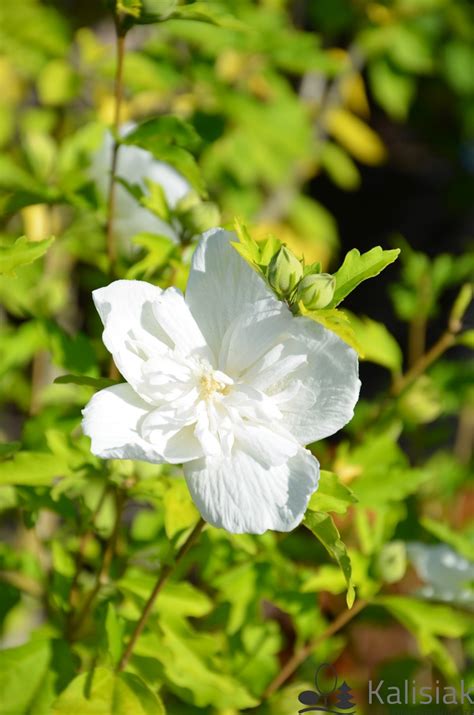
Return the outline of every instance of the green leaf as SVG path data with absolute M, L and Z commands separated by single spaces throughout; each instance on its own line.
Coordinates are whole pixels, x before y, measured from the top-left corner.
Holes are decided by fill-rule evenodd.
M 133 715 L 165 715 L 165 709 L 160 699 L 137 675 L 130 673 L 116 673 L 103 667 L 99 667 L 89 673 L 83 673 L 74 679 L 53 705 L 51 715 Z
M 148 233 L 139 233 L 134 236 L 132 240 L 133 243 L 145 249 L 147 253 L 141 260 L 137 261 L 131 266 L 126 275 L 127 279 L 134 279 L 140 276 L 148 278 L 172 260 L 172 255 L 176 249 L 176 245 L 169 237 Z
M 29 643 L 18 647 L 0 651 L 0 715 L 26 715 L 35 704 L 36 696 L 46 676 L 51 654 L 49 641 L 43 640 L 33 640 Z
M 396 70 L 385 58 L 380 58 L 369 64 L 369 78 L 372 91 L 376 100 L 380 105 L 393 119 L 401 121 L 406 119 L 412 101 L 416 91 L 416 83 L 414 77 Z
M 21 441 L 13 441 L 11 442 L 0 443 L 0 459 L 5 459 L 11 456 L 17 452 L 21 449 Z
M 142 0 L 116 0 L 116 12 L 125 14 L 134 18 L 139 18 L 142 8 Z
M 357 499 L 354 495 L 351 490 L 341 483 L 337 475 L 328 471 L 321 470 L 318 490 L 312 495 L 307 508 L 313 511 L 328 512 L 332 512 L 344 515 L 352 504 L 357 503 Z
M 79 375 L 67 374 L 55 378 L 54 383 L 57 384 L 70 384 L 83 385 L 95 388 L 97 391 L 114 385 L 120 384 L 122 382 L 107 378 L 98 378 Z
M 360 185 L 361 179 L 359 171 L 355 163 L 348 153 L 341 147 L 334 143 L 327 141 L 323 146 L 320 158 L 321 164 L 335 184 L 346 190 L 356 190 Z
M 474 547 L 474 535 L 470 539 L 468 535 L 453 531 L 448 525 L 423 516 L 420 520 L 422 526 L 442 542 L 451 546 L 460 554 L 469 560 L 473 561 Z
M 458 337 L 456 342 L 461 345 L 465 346 L 469 348 L 474 349 L 474 328 L 469 330 L 465 331 Z
M 193 155 L 188 150 L 178 146 L 173 145 L 157 144 L 151 153 L 159 160 L 168 163 L 184 176 L 200 195 L 205 198 L 207 194 L 204 181 L 197 163 Z
M 178 0 L 117 0 L 117 10 L 127 16 L 128 22 L 124 23 L 127 30 L 131 25 L 140 24 L 150 24 L 167 20 L 172 14 L 178 3 Z
M 171 217 L 169 208 L 165 192 L 161 185 L 149 179 L 144 179 L 149 193 L 142 196 L 140 203 L 146 208 L 164 221 L 168 223 Z
M 138 146 L 148 151 L 157 159 L 170 164 L 181 173 L 202 196 L 206 196 L 203 178 L 193 155 L 190 151 L 195 151 L 201 141 L 199 136 L 191 125 L 178 117 L 170 116 L 151 118 L 139 125 L 121 140 L 123 144 Z
M 367 317 L 358 317 L 353 314 L 346 311 L 347 316 L 363 355 L 363 359 L 385 367 L 395 374 L 401 373 L 403 357 L 401 349 L 397 342 L 387 329 L 384 324 L 377 322 Z
M 50 247 L 54 241 L 54 237 L 40 241 L 30 241 L 25 236 L 17 239 L 11 247 L 0 247 L 0 274 L 15 276 L 15 270 L 20 267 L 31 263 L 44 255 Z
M 38 95 L 41 102 L 47 105 L 60 106 L 72 101 L 79 89 L 80 85 L 79 77 L 74 70 L 72 64 L 65 59 L 59 58 L 51 61 L 43 67 L 38 77 L 37 83 Z
M 335 469 L 338 474 L 352 477 L 351 488 L 354 494 L 362 506 L 379 508 L 387 503 L 400 501 L 417 490 L 422 483 L 429 479 L 430 473 L 428 469 L 410 468 L 407 459 L 397 443 L 399 431 L 397 427 L 380 434 L 372 433 L 367 434 L 365 441 L 349 450 L 346 443 L 340 446 L 335 464 Z
M 362 282 L 377 275 L 389 265 L 395 261 L 400 253 L 400 249 L 384 250 L 378 246 L 361 255 L 357 249 L 353 249 L 346 254 L 343 264 L 335 274 L 336 282 L 336 288 L 334 297 L 329 307 L 334 308 Z
M 72 335 L 68 334 L 62 327 L 52 320 L 45 320 L 42 322 L 49 347 L 51 351 L 54 363 L 64 369 L 79 373 L 86 372 L 96 367 L 97 363 L 95 352 L 89 339 L 85 334 L 79 332 Z
M 65 461 L 56 455 L 44 452 L 23 451 L 15 453 L 12 458 L 2 462 L 0 472 L 0 485 L 48 486 L 58 477 L 62 477 L 70 473 L 70 469 Z
M 105 621 L 105 629 L 107 637 L 108 649 L 112 657 L 114 663 L 118 663 L 119 659 L 120 659 L 123 647 L 124 621 L 117 616 L 115 605 L 111 603 L 108 603 Z
M 201 652 L 199 637 L 191 630 L 172 620 L 161 620 L 160 626 L 163 632 L 155 657 L 160 661 L 163 667 L 165 680 L 173 691 L 186 701 L 191 702 L 200 708 L 207 708 L 215 705 L 217 696 L 220 708 L 234 708 L 240 710 L 255 706 L 259 703 L 236 678 L 229 674 L 222 672 L 219 665 L 209 653 Z
M 166 535 L 170 540 L 178 533 L 195 525 L 199 519 L 199 514 L 191 498 L 188 488 L 183 480 L 173 479 L 170 483 L 164 497 L 164 520 Z
M 317 310 L 309 310 L 305 308 L 304 304 L 300 301 L 298 305 L 301 314 L 319 323 L 329 330 L 337 334 L 342 340 L 355 349 L 362 359 L 364 356 L 363 349 L 359 342 L 352 326 L 349 318 L 344 311 L 333 308 L 328 308 Z
M 238 219 L 235 219 L 234 226 L 235 230 L 240 242 L 231 242 L 232 246 L 239 254 L 250 266 L 254 270 L 259 274 L 263 274 L 271 259 L 278 251 L 282 244 L 279 240 L 272 236 L 262 241 L 258 242 L 252 237 L 246 225 Z
M 471 632 L 474 622 L 474 616 L 461 613 L 446 605 L 437 605 L 415 599 L 404 595 L 405 596 L 384 596 L 376 598 L 374 602 L 390 611 L 405 628 L 413 634 L 417 640 L 422 655 L 430 657 L 448 680 L 453 680 L 458 676 L 458 671 L 455 661 L 439 637 L 459 639 L 467 633 Z
M 178 117 L 169 115 L 152 118 L 143 122 L 125 136 L 122 140 L 123 144 L 138 146 L 153 153 L 155 148 L 165 144 L 174 144 L 183 148 L 194 150 L 200 145 L 201 139 L 192 125 Z
M 337 561 L 345 578 L 347 586 L 347 594 L 346 598 L 348 607 L 351 608 L 355 599 L 355 591 L 352 579 L 352 568 L 350 559 L 345 545 L 341 539 L 339 532 L 332 519 L 328 514 L 309 510 L 306 513 L 303 523 L 321 543 L 332 557 Z
M 178 7 L 171 15 L 169 19 L 190 20 L 211 24 L 220 27 L 239 30 L 246 29 L 246 25 L 230 15 L 215 4 L 198 0 L 191 4 Z
M 213 607 L 212 601 L 204 592 L 200 591 L 189 582 L 167 582 L 154 606 L 154 611 L 161 615 L 180 616 L 189 616 L 197 618 L 204 616 L 210 613 Z M 131 594 L 140 600 L 140 610 L 147 600 L 157 578 L 137 569 L 130 569 L 126 575 L 116 583 L 118 588 L 127 595 Z

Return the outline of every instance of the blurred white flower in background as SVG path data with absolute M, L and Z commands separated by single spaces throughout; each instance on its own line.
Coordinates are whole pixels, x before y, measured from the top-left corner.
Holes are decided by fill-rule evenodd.
M 419 577 L 425 583 L 417 592 L 426 598 L 448 602 L 459 605 L 474 607 L 474 563 L 468 560 L 445 544 L 435 545 L 428 545 L 420 543 L 412 543 L 407 545 L 407 551 L 408 557 Z
M 301 523 L 309 498 L 318 486 L 319 463 L 304 446 L 335 433 L 351 419 L 360 388 L 357 353 L 332 332 L 303 317 L 295 317 L 229 244 L 237 237 L 219 228 L 205 234 L 194 254 L 185 298 L 176 288 L 162 289 L 142 281 L 119 280 L 93 292 L 94 302 L 104 324 L 103 340 L 127 382 L 98 392 L 84 409 L 83 430 L 92 439 L 91 452 L 103 458 L 135 459 L 158 463 L 183 463 L 186 480 L 192 496 L 205 521 L 234 533 L 261 533 L 269 529 L 289 531 Z
M 149 152 L 139 147 L 122 144 L 119 150 L 116 175 L 132 185 L 137 184 L 144 192 L 148 192 L 145 180 L 147 179 L 162 186 L 169 208 L 174 209 L 179 201 L 191 191 L 191 187 L 187 180 L 169 164 L 159 161 Z M 139 233 L 153 233 L 167 237 L 178 243 L 179 239 L 178 227 L 166 222 L 138 203 L 137 201 L 123 185 L 117 182 L 114 221 L 114 231 L 122 251 L 129 254 L 132 249 L 131 238 Z M 90 173 L 102 195 L 105 199 L 108 194 L 113 145 L 113 138 L 110 132 L 106 130 L 102 144 L 92 158 Z M 136 127 L 132 122 L 123 125 L 120 132 L 124 136 Z

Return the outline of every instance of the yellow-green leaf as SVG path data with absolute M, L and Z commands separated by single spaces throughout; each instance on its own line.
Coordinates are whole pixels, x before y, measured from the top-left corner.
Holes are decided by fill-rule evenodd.
M 347 594 L 346 598 L 348 607 L 351 608 L 355 599 L 355 591 L 352 579 L 352 570 L 351 561 L 345 545 L 341 539 L 339 532 L 332 519 L 328 514 L 316 511 L 308 510 L 305 515 L 303 523 L 321 543 L 332 557 L 336 560 L 344 575 L 347 586 Z
M 22 266 L 33 262 L 45 254 L 54 241 L 54 237 L 49 238 L 41 241 L 30 241 L 24 236 L 17 239 L 13 245 L 9 247 L 0 247 L 0 274 L 6 274 L 14 277 L 16 269 Z
M 298 305 L 301 314 L 319 323 L 329 330 L 337 334 L 342 340 L 355 349 L 362 359 L 364 355 L 362 347 L 358 342 L 357 338 L 349 319 L 343 311 L 335 308 L 330 308 L 312 311 L 305 308 L 301 301 Z
M 389 265 L 395 261 L 400 253 L 400 249 L 385 250 L 378 246 L 362 254 L 355 248 L 347 253 L 341 266 L 335 274 L 336 282 L 336 288 L 333 299 L 329 307 L 331 308 L 335 307 L 362 282 L 377 275 Z
M 344 514 L 351 505 L 357 502 L 357 499 L 350 489 L 341 483 L 337 475 L 329 471 L 321 470 L 319 484 L 317 491 L 313 493 L 307 508 L 313 511 L 330 512 Z
M 355 158 L 361 162 L 370 165 L 378 165 L 386 159 L 387 152 L 383 143 L 379 137 L 366 123 L 356 116 L 345 109 L 341 108 L 331 110 L 327 118 L 327 127 L 332 136 Z
M 400 347 L 395 339 L 383 324 L 364 316 L 359 318 L 353 314 L 346 311 L 346 314 L 354 331 L 357 341 L 361 347 L 365 360 L 369 361 L 387 368 L 393 373 L 397 374 L 401 371 L 403 355 Z
M 130 673 L 116 673 L 103 667 L 98 667 L 91 673 L 84 673 L 75 678 L 55 702 L 52 709 L 52 715 L 132 715 L 165 715 L 165 709 L 160 699 L 137 675 Z

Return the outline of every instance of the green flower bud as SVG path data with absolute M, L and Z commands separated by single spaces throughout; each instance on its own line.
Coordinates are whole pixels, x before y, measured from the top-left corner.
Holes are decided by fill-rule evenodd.
M 312 310 L 325 308 L 332 300 L 335 292 L 336 280 L 332 274 L 324 273 L 318 274 L 310 274 L 305 276 L 300 282 L 298 286 L 297 296 L 297 300 L 302 302 L 307 309 Z
M 288 297 L 297 285 L 303 274 L 303 269 L 301 263 L 293 253 L 282 245 L 278 252 L 274 255 L 269 264 L 267 276 L 269 284 L 277 294 L 283 297 Z
M 184 226 L 194 235 L 200 234 L 211 228 L 218 226 L 220 222 L 220 212 L 216 204 L 209 202 L 201 202 L 193 206 L 181 216 L 181 220 Z
M 384 545 L 382 549 L 375 559 L 375 572 L 377 576 L 387 583 L 394 583 L 402 579 L 407 569 L 407 557 L 405 544 L 401 541 L 394 541 Z
M 193 190 L 191 190 L 178 201 L 175 208 L 175 212 L 178 214 L 183 214 L 190 210 L 193 207 L 201 203 L 201 200 L 197 192 Z

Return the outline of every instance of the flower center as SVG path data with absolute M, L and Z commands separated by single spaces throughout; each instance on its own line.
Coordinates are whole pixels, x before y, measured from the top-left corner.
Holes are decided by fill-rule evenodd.
M 229 394 L 233 381 L 233 380 L 219 370 L 213 370 L 210 365 L 201 365 L 203 369 L 199 377 L 199 381 L 200 395 L 201 399 L 208 400 L 216 393 L 224 395 Z

